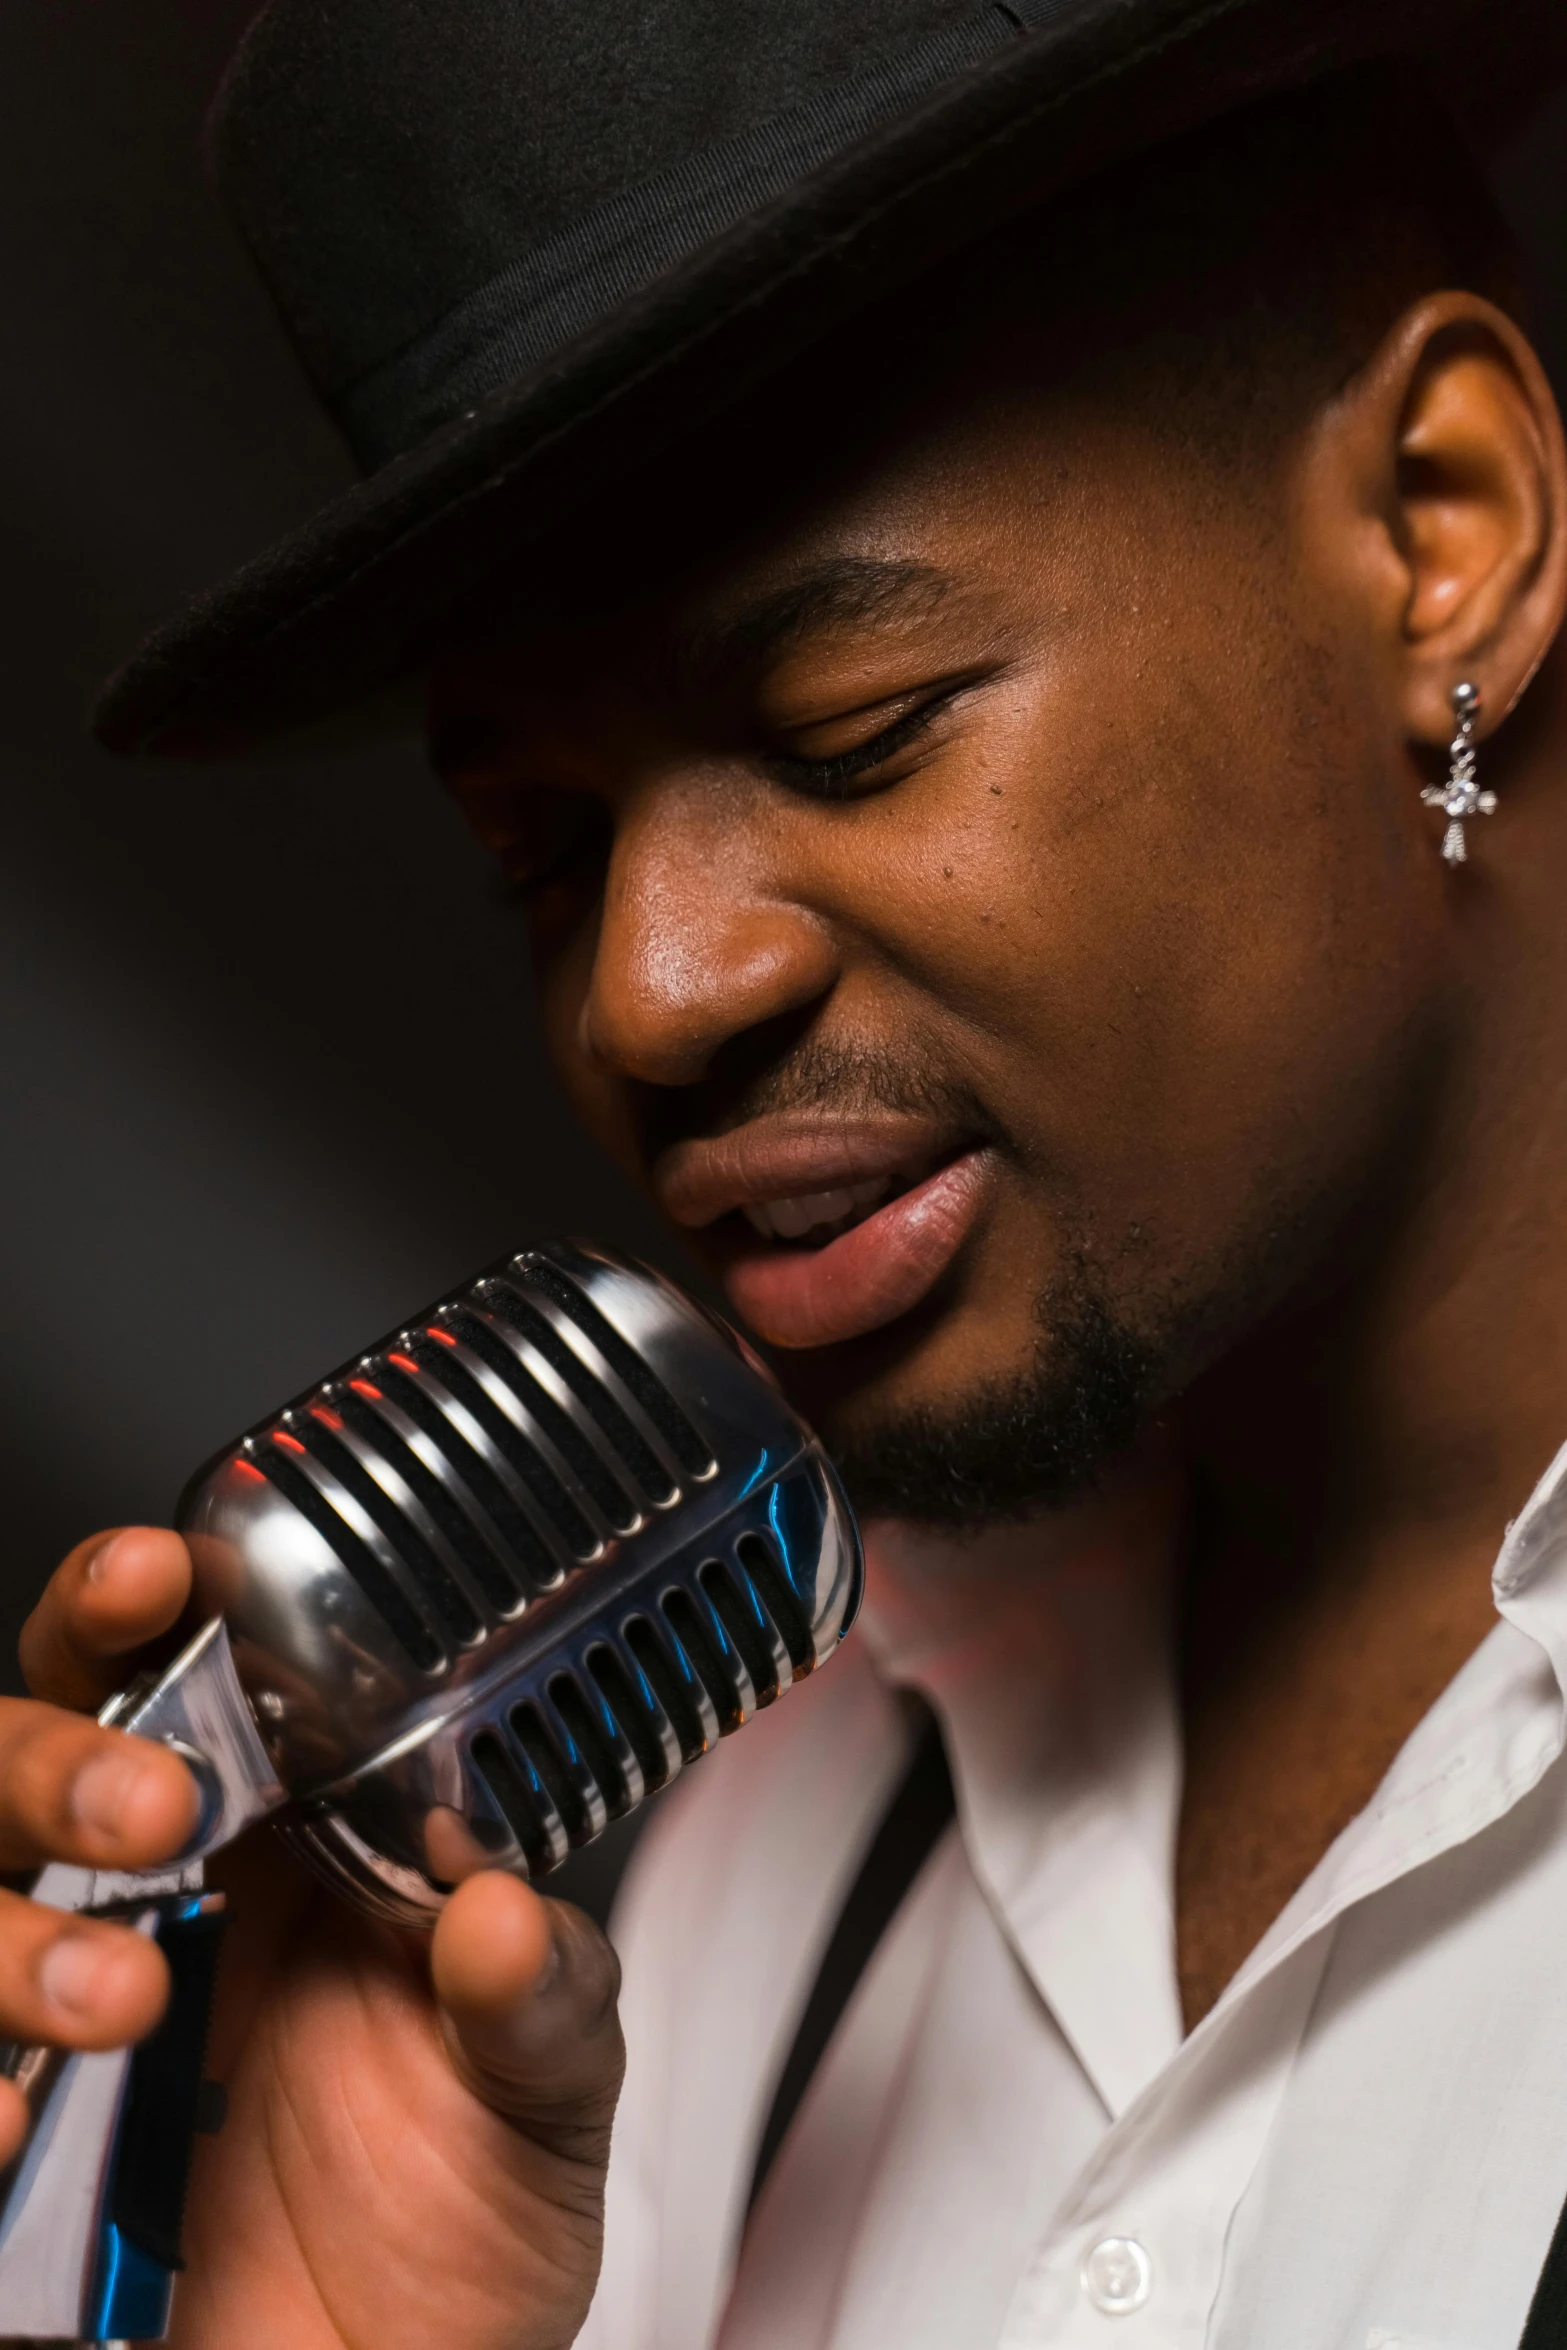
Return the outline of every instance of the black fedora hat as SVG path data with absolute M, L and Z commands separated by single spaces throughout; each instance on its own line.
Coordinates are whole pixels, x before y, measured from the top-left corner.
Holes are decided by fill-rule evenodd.
M 1484 130 L 1521 114 L 1561 60 L 1563 0 L 838 0 L 394 0 L 273 0 L 252 29 L 221 91 L 211 132 L 218 178 L 311 376 L 364 467 L 364 481 L 152 636 L 105 687 L 94 717 L 99 738 L 116 751 L 225 751 L 356 703 L 411 665 L 453 600 L 556 526 L 632 452 L 724 405 L 856 309 L 1066 182 L 1259 96 L 1372 57 L 1427 57 Z

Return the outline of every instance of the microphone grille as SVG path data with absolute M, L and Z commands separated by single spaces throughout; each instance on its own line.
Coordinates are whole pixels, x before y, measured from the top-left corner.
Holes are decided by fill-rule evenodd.
M 670 1508 L 686 1483 L 707 1480 L 717 1465 L 710 1445 L 662 1378 L 560 1266 L 536 1251 L 484 1273 L 241 1440 L 245 1458 L 318 1532 L 412 1663 L 428 1672 L 640 1527 L 649 1511 Z
M 234 1656 L 275 1770 L 295 1800 L 292 1832 L 339 1886 L 390 1915 L 421 1913 L 476 1855 L 536 1876 L 629 1809 L 830 1654 L 857 1607 L 861 1568 L 853 1520 L 820 1447 L 737 1336 L 649 1270 L 582 1244 L 561 1244 L 503 1259 L 261 1423 L 199 1473 L 180 1504 L 202 1595 L 227 1617 Z

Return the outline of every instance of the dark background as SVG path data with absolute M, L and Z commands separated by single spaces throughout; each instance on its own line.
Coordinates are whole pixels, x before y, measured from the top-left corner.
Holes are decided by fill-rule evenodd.
M 94 683 L 144 629 L 346 483 L 346 460 L 309 398 L 201 174 L 197 126 L 254 0 L 8 0 L 0 15 L 0 856 L 0 1377 L 0 1672 L 9 1673 L 16 1625 L 58 1554 L 100 1524 L 166 1515 L 189 1469 L 227 1437 L 494 1253 L 557 1230 L 587 1230 L 658 1255 L 651 1218 L 572 1134 L 539 1065 L 519 925 L 413 751 L 227 770 L 117 766 L 86 741 L 82 716 Z M 1567 376 L 1567 106 L 1509 161 L 1503 187 L 1541 284 L 1541 337 L 1561 383 Z
M 119 765 L 86 741 L 83 714 L 95 682 L 148 625 L 346 484 L 347 460 L 318 414 L 202 176 L 198 125 L 254 0 L 7 0 L 0 17 L 0 1289 L 4 1315 L 0 1375 L 0 1654 L 11 1677 L 16 1627 L 58 1554 L 102 1523 L 166 1517 L 189 1470 L 239 1429 L 492 1255 L 555 1231 L 588 1231 L 657 1254 L 652 1217 L 574 1134 L 540 1067 L 520 925 L 414 750 L 232 769 Z

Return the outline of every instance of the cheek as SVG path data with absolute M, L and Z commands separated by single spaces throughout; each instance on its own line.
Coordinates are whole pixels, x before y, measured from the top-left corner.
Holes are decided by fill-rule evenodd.
M 548 911 L 532 911 L 528 923 L 528 943 L 535 990 L 546 1049 L 557 1074 L 570 1084 L 572 1063 L 581 1059 L 581 1014 L 591 976 L 598 924 L 575 919 L 552 919 Z
M 1311 666 L 1193 645 L 1187 628 L 1180 658 L 1155 659 L 1155 629 L 1033 687 L 1020 686 L 986 729 L 983 745 L 880 858 L 868 843 L 890 955 L 953 1024 L 952 1049 L 1030 1168 L 1109 1222 L 1159 1223 L 1175 1242 L 1223 1230 L 1266 1170 L 1312 1185 L 1362 1149 L 1440 971 L 1436 900 L 1412 830 L 1388 814 L 1401 783 L 1396 754 L 1344 694 L 1326 714 Z
M 624 1090 L 584 1046 L 583 1022 L 598 940 L 597 916 L 552 922 L 544 916 L 530 922 L 530 946 L 542 1038 L 550 1065 L 576 1116 L 617 1163 L 635 1176 L 640 1170 L 640 1154 Z

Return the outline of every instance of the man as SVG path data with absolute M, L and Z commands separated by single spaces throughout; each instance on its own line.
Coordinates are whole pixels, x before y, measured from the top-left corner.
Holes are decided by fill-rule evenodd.
M 214 2051 L 231 2109 L 195 2180 L 176 2339 L 348 2350 L 409 2344 L 831 2350 L 1097 2343 L 1500 2350 L 1519 2341 L 1567 2190 L 1563 1442 L 1567 704 L 1556 638 L 1567 593 L 1567 459 L 1484 190 L 1406 51 L 1440 39 L 1472 87 L 1494 42 L 1525 77 L 1544 71 L 1523 14 L 1143 5 L 685 19 L 279 0 L 230 88 L 219 154 L 304 351 L 375 470 L 364 491 L 138 658 L 101 721 L 120 746 L 213 742 L 316 713 L 400 664 L 429 671 L 434 761 L 525 899 L 549 1041 L 576 1105 L 700 1249 L 835 1449 L 870 1520 L 870 1599 L 858 1644 L 660 1807 L 621 1918 L 629 2066 L 599 2279 L 599 2206 L 619 2059 L 608 1953 L 583 1919 L 483 1873 L 450 1900 L 428 1961 L 305 1892 L 268 1847 L 232 1855 L 236 1943 Z M 194 1804 L 177 1762 L 76 1719 L 180 1613 L 187 1563 L 172 1535 L 92 1537 L 59 1570 L 26 1633 L 33 1704 L 3 1716 L 5 1858 L 138 1865 L 176 1847 Z M 959 1808 L 885 1930 L 746 2213 L 764 2119 L 825 1949 L 909 1766 L 910 1692 L 941 1724 Z M 0 2030 L 96 2046 L 148 2029 L 163 1996 L 157 1956 L 127 1934 L 7 1901 L 0 1918 Z

